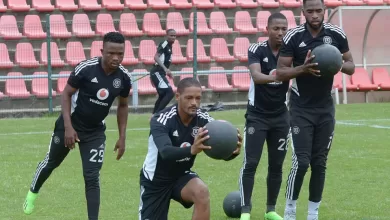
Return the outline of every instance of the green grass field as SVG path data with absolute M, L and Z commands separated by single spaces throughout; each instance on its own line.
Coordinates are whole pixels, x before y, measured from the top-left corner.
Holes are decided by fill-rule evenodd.
M 333 144 L 329 157 L 326 184 L 323 200 L 320 209 L 320 220 L 369 220 L 390 219 L 389 209 L 390 205 L 389 157 L 390 153 L 390 104 L 353 104 L 337 106 L 337 124 Z M 60 167 L 55 170 L 43 187 L 36 204 L 35 212 L 29 216 L 23 215 L 22 206 L 38 162 L 44 158 L 56 117 L 47 117 L 43 118 L 9 119 L 0 120 L 0 160 L 1 170 L 0 193 L 0 220 L 30 219 L 35 220 L 79 220 L 87 219 L 85 198 L 80 156 L 78 148 L 71 152 Z M 127 150 L 122 160 L 116 162 L 113 148 L 118 136 L 116 128 L 116 117 L 112 115 L 108 117 L 107 145 L 101 177 L 101 203 L 100 220 L 138 219 L 139 191 L 139 171 L 145 157 L 147 148 L 148 124 L 148 115 L 129 115 L 127 138 Z M 242 162 L 242 154 L 231 162 L 217 161 L 200 154 L 193 168 L 209 186 L 211 195 L 211 220 L 227 219 L 222 208 L 222 202 L 226 194 L 238 188 L 238 177 Z M 265 177 L 266 178 L 267 151 L 265 150 L 257 172 L 253 200 L 253 219 L 263 219 L 266 197 Z M 242 130 L 244 122 L 244 110 L 212 112 L 214 118 L 229 120 Z M 307 207 L 309 171 L 306 176 L 298 204 L 298 220 L 306 219 Z M 283 214 L 285 200 L 284 196 L 287 176 L 291 165 L 291 151 L 289 150 L 284 166 L 283 182 L 277 208 L 280 214 Z M 192 209 L 187 210 L 172 201 L 169 218 L 174 220 L 191 219 Z

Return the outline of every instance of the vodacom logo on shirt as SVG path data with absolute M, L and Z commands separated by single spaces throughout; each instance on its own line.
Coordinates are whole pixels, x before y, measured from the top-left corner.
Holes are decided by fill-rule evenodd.
M 108 103 L 105 103 L 105 102 L 100 102 L 108 98 L 109 95 L 109 91 L 107 89 L 104 88 L 101 89 L 99 89 L 96 95 L 99 100 L 96 100 L 91 98 L 90 99 L 90 101 L 94 103 L 102 106 L 108 106 Z M 101 101 L 98 101 L 101 100 Z

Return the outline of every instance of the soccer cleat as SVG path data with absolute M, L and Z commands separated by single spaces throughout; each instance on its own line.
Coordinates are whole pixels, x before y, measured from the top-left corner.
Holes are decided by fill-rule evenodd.
M 296 213 L 295 209 L 286 209 L 284 213 L 284 218 L 282 219 L 287 220 L 296 220 Z
M 270 211 L 272 212 L 265 213 L 264 219 L 267 220 L 283 220 L 283 218 L 274 211 Z
M 38 193 L 34 193 L 29 190 L 24 203 L 23 206 L 24 213 L 28 215 L 32 213 L 34 208 L 34 203 L 37 197 L 38 197 Z
M 250 213 L 242 213 L 241 216 L 240 220 L 250 220 Z

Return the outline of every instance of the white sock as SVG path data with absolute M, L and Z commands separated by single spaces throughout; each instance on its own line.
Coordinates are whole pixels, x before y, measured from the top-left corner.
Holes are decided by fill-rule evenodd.
M 320 204 L 320 202 L 315 202 L 309 201 L 308 206 L 308 214 L 311 215 L 318 215 L 319 208 Z
M 296 206 L 297 200 L 295 200 L 287 199 L 286 201 L 286 205 L 285 209 L 288 210 L 296 210 Z

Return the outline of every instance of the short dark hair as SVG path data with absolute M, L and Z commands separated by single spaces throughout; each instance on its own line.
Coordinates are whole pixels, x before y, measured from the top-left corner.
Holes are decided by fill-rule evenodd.
M 172 31 L 177 32 L 173 29 L 170 29 L 166 30 L 166 32 L 167 36 L 169 33 L 170 32 Z
M 103 45 L 107 42 L 109 42 L 123 44 L 125 43 L 125 39 L 124 37 L 121 33 L 117 32 L 109 32 L 105 34 L 103 38 Z
M 281 12 L 277 12 L 272 14 L 268 17 L 268 20 L 267 25 L 270 26 L 271 22 L 276 19 L 282 19 L 287 20 L 287 19 L 284 14 L 280 13 Z
M 305 5 L 308 0 L 303 0 L 303 6 L 305 6 Z M 322 4 L 324 4 L 324 0 L 320 0 Z
M 188 77 L 183 79 L 178 83 L 177 90 L 180 93 L 184 92 L 185 88 L 192 87 L 197 87 L 202 88 L 200 83 L 197 79 L 190 77 Z

